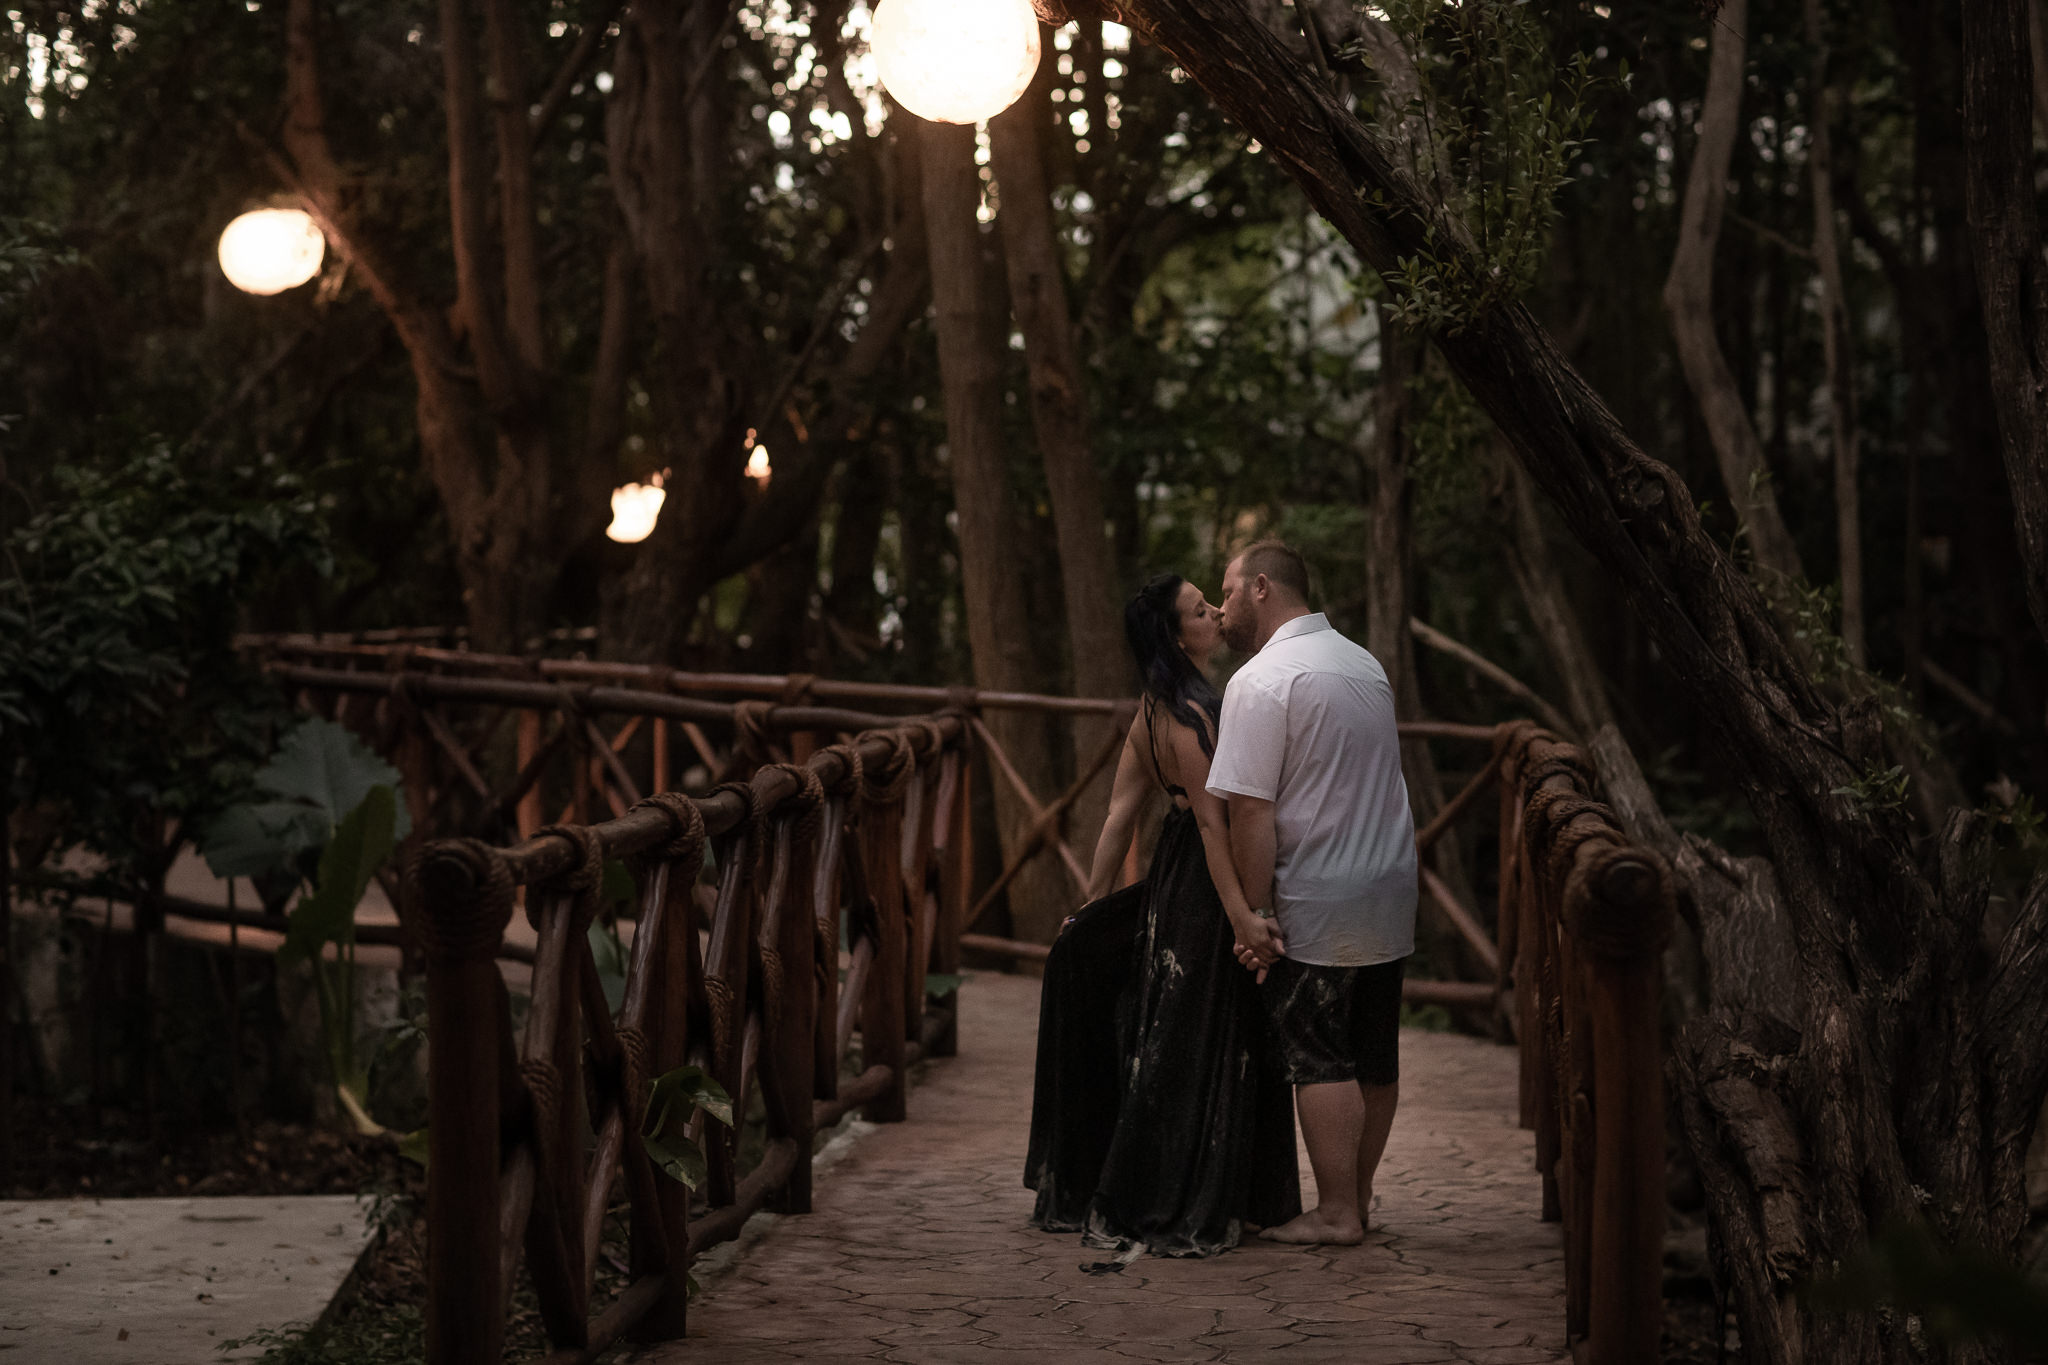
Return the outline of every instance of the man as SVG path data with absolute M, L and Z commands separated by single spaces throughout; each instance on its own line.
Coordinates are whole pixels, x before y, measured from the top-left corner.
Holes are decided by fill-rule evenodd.
M 1260 974 L 1262 998 L 1290 1082 L 1320 1199 L 1317 1207 L 1261 1236 L 1281 1242 L 1350 1244 L 1362 1242 L 1376 1173 L 1398 1100 L 1398 1023 L 1404 959 L 1413 951 L 1418 879 L 1412 816 L 1401 770 L 1394 700 L 1386 673 L 1373 657 L 1309 610 L 1306 568 L 1299 554 L 1278 541 L 1261 541 L 1235 557 L 1223 577 L 1222 633 L 1227 644 L 1254 655 L 1227 685 L 1207 789 L 1228 802 L 1232 855 L 1247 899 L 1269 920 L 1237 947 L 1240 960 Z

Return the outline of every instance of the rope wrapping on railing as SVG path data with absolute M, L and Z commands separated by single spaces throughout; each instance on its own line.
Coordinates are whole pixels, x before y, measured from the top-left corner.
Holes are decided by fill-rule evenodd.
M 499 851 L 476 839 L 455 839 L 420 844 L 412 853 L 407 872 L 408 879 L 432 893 L 415 925 L 425 954 L 452 961 L 493 955 L 510 921 L 515 901 L 515 885 L 509 866 Z
M 671 877 L 685 887 L 693 886 L 701 874 L 708 842 L 703 814 L 694 800 L 679 792 L 662 792 L 643 799 L 630 809 L 652 808 L 661 810 L 668 816 L 673 832 L 669 841 L 649 856 L 671 863 Z
M 651 1051 L 650 1041 L 643 1030 L 633 1025 L 626 1025 L 617 1029 L 616 1037 L 620 1046 L 621 1064 L 622 1106 L 629 1135 L 639 1133 L 643 1126 L 651 1078 L 648 1069 L 648 1058 Z
M 856 737 L 855 747 L 873 741 L 887 742 L 891 747 L 891 753 L 879 770 L 872 765 L 863 764 L 863 797 L 868 805 L 885 805 L 902 796 L 916 765 L 916 750 L 904 730 L 866 730 Z
M 729 781 L 715 786 L 706 796 L 707 801 L 731 793 L 742 803 L 745 814 L 740 826 L 727 839 L 743 839 L 748 862 L 747 879 L 750 884 L 758 885 L 766 853 L 766 811 L 762 804 L 760 792 L 750 781 Z
M 576 847 L 579 855 L 570 867 L 533 890 L 561 894 L 568 900 L 571 916 L 574 934 L 584 933 L 595 918 L 603 876 L 604 858 L 603 843 L 593 827 L 585 825 L 548 825 L 536 831 L 534 838 L 553 837 L 562 838 Z M 548 895 L 533 895 L 530 890 L 525 909 L 528 921 L 538 932 L 542 927 L 543 907 Z
M 528 1092 L 533 1109 L 533 1132 L 542 1135 L 552 1135 L 557 1129 L 562 1093 L 560 1070 L 552 1060 L 544 1056 L 522 1060 L 517 1068 Z

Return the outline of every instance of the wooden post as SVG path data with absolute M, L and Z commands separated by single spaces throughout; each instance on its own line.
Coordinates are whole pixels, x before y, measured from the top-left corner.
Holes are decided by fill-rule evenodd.
M 960 971 L 960 939 L 967 911 L 971 877 L 971 766 L 964 746 L 945 754 L 941 761 L 936 804 L 932 810 L 933 832 L 932 856 L 937 859 L 937 902 L 928 960 L 932 971 L 952 975 Z M 929 1055 L 937 1058 L 958 1055 L 958 996 L 956 992 L 949 1025 L 933 1040 Z
M 689 950 L 695 934 L 693 887 L 683 873 L 696 864 L 672 859 L 654 873 L 660 898 L 659 920 L 651 927 L 644 919 L 638 931 L 659 933 L 649 957 L 650 991 L 643 1029 L 647 1037 L 647 1082 L 683 1064 L 688 1052 Z M 641 1340 L 682 1339 L 687 1329 L 689 1190 L 679 1182 L 662 1176 L 657 1183 L 658 1214 L 667 1255 L 661 1297 L 634 1333 Z M 630 1264 L 635 1277 L 654 1271 L 655 1230 L 644 1227 L 636 1205 Z M 640 1135 L 628 1132 L 625 1141 L 637 1142 Z
M 518 771 L 524 773 L 541 748 L 542 718 L 538 711 L 528 709 L 519 711 L 517 734 Z M 516 809 L 516 823 L 521 840 L 529 838 L 546 822 L 540 782 L 537 778 L 519 800 Z
M 503 1287 L 501 1277 L 498 1020 L 500 983 L 494 955 L 512 910 L 511 881 L 496 852 L 474 841 L 443 841 L 427 847 L 415 868 L 415 892 L 425 939 L 429 1011 L 436 1024 L 430 1031 L 427 1349 L 429 1365 L 496 1365 L 503 1357 Z
M 772 1205 L 778 1213 L 798 1214 L 811 1212 L 813 1139 L 813 1056 L 818 1000 L 815 984 L 812 881 L 815 874 L 815 840 L 798 841 L 803 815 L 785 816 L 777 828 L 775 866 L 770 888 L 771 904 L 764 914 L 760 944 L 764 957 L 772 951 L 780 958 L 782 981 L 781 1007 L 764 1019 L 768 1032 L 762 1076 L 771 1139 L 784 1136 L 796 1144 L 796 1159 L 787 1182 Z
M 966 930 L 965 917 L 970 902 L 972 871 L 972 763 L 964 745 L 944 759 L 953 775 L 948 806 L 941 814 L 944 822 L 940 852 L 940 909 L 932 959 L 933 970 L 956 974 L 960 968 L 960 935 Z
M 930 963 L 930 945 L 923 914 L 937 797 L 936 765 L 918 764 L 902 798 L 902 825 L 899 838 L 900 892 L 897 903 L 905 925 L 904 1022 L 907 1039 L 921 1036 L 926 996 L 924 979 Z
M 1617 1365 L 1656 1358 L 1662 1321 L 1661 1252 L 1665 1221 L 1664 1170 L 1665 1118 L 1659 1020 L 1662 951 L 1673 915 L 1668 882 L 1650 862 L 1623 855 L 1580 882 L 1582 901 L 1566 912 L 1585 959 L 1585 1026 L 1589 1035 L 1594 1099 L 1592 1146 L 1595 1154 L 1588 1197 L 1587 1264 L 1590 1298 L 1586 1327 L 1588 1365 Z
M 844 802 L 828 797 L 822 812 L 821 832 L 817 844 L 812 885 L 812 930 L 819 951 L 824 954 L 821 993 L 815 1007 L 813 1050 L 813 1097 L 828 1100 L 837 1098 L 839 1058 L 837 1030 L 840 988 L 838 966 L 842 901 L 841 853 L 846 835 Z
M 1519 899 L 1516 892 L 1518 816 L 1515 783 L 1502 760 L 1497 795 L 1498 890 L 1495 928 L 1498 966 L 1496 976 L 1496 1019 L 1503 1019 L 1519 1044 L 1523 1031 L 1519 1014 L 1519 952 L 1520 932 Z M 1527 1098 L 1525 1093 L 1518 1097 L 1518 1106 L 1526 1128 Z M 1506 737 L 1497 735 L 1496 746 L 1502 745 Z
M 863 1116 L 872 1122 L 898 1122 L 906 1118 L 906 1028 L 903 1013 L 906 942 L 900 865 L 898 854 L 904 802 L 899 798 L 889 803 L 869 806 L 862 821 L 862 849 L 868 894 L 874 906 L 876 953 L 861 1004 L 860 1023 L 864 1066 L 886 1065 L 892 1073 L 890 1087 L 863 1109 Z
M 652 719 L 652 751 L 651 794 L 664 792 L 670 790 L 671 777 L 670 726 L 668 719 L 657 717 Z

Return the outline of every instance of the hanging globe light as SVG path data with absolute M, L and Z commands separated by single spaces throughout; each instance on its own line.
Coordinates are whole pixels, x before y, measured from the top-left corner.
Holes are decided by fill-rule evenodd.
M 611 495 L 612 521 L 605 532 L 609 539 L 620 543 L 635 543 L 645 540 L 654 529 L 665 500 L 665 492 L 661 485 L 661 476 L 657 473 L 647 485 L 633 483 L 617 487 Z
M 219 240 L 218 257 L 223 273 L 239 290 L 258 295 L 272 295 L 305 283 L 318 273 L 324 257 L 324 236 L 309 214 L 297 209 L 263 209 L 242 214 L 230 223 Z
M 921 117 L 938 122 L 973 124 L 1003 111 L 1025 91 L 1037 67 L 1041 52 L 1039 23 L 1029 0 L 882 0 L 872 13 L 871 40 L 880 81 L 902 105 Z

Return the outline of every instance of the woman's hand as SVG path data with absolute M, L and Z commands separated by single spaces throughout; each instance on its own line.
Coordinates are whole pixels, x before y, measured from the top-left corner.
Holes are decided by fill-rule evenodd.
M 1285 947 L 1274 920 L 1254 914 L 1242 917 L 1232 916 L 1232 923 L 1236 941 L 1233 946 L 1233 954 L 1246 969 L 1255 973 L 1257 982 L 1262 983 L 1272 963 L 1285 954 Z

